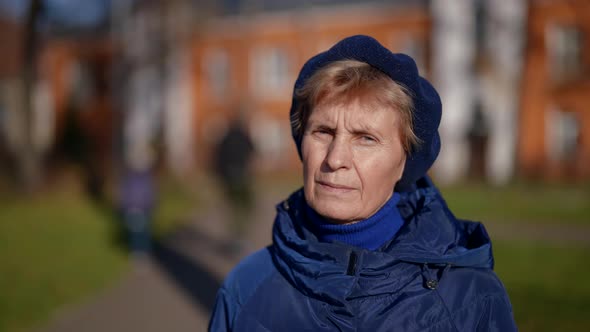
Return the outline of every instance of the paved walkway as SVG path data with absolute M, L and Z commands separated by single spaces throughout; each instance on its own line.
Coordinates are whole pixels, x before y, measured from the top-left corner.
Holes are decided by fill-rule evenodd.
M 223 278 L 238 261 L 246 255 L 270 243 L 271 228 L 274 212 L 274 202 L 261 200 L 257 204 L 255 222 L 246 234 L 247 246 L 237 254 L 226 236 L 225 212 L 229 211 L 223 206 L 209 205 L 208 212 L 194 217 L 192 223 L 175 232 L 155 248 L 153 258 L 134 262 L 132 269 L 116 285 L 84 303 L 68 308 L 62 309 L 50 323 L 38 332 L 122 332 L 205 331 L 217 291 Z
M 223 278 L 242 257 L 270 243 L 271 226 L 274 218 L 274 205 L 278 196 L 260 198 L 257 204 L 257 213 L 247 235 L 249 246 L 239 254 L 233 254 L 225 231 L 226 207 L 212 203 L 205 214 L 194 216 L 194 222 L 172 234 L 166 241 L 156 247 L 153 259 L 139 262 L 117 285 L 85 303 L 69 308 L 63 309 L 49 325 L 39 332 L 127 332 L 132 331 L 153 332 L 172 331 L 176 332 L 191 331 L 205 331 L 216 292 Z M 520 239 L 524 238 L 557 244 L 574 244 L 590 247 L 590 227 L 586 226 L 568 228 L 552 225 L 486 223 L 487 227 L 493 239 Z

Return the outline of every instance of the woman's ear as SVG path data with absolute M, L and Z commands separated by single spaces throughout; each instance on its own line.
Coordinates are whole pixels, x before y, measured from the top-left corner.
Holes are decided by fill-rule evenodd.
M 397 177 L 396 183 L 400 181 L 404 173 L 406 163 L 406 159 L 407 157 L 405 153 L 404 154 L 403 158 L 400 158 L 400 162 L 401 164 L 399 168 L 399 173 Z

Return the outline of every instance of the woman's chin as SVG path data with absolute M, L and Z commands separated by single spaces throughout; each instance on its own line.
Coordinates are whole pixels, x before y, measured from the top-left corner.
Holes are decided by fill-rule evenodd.
M 323 205 L 313 209 L 319 214 L 319 215 L 326 219 L 330 222 L 336 224 L 344 224 L 353 223 L 360 220 L 358 214 L 350 210 L 350 206 L 342 206 L 346 204 L 335 204 L 331 205 Z

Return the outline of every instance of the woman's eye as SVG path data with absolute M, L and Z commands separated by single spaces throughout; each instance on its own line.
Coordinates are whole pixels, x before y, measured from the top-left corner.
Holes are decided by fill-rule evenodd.
M 369 143 L 376 142 L 376 139 L 374 137 L 366 135 L 362 136 L 361 137 L 362 141 L 365 142 Z
M 329 130 L 325 129 L 317 129 L 316 132 L 317 134 L 322 135 L 329 135 L 332 133 Z

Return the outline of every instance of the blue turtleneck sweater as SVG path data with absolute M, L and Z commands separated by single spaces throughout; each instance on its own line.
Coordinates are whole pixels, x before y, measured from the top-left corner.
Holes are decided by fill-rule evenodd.
M 375 250 L 379 248 L 388 241 L 392 239 L 402 226 L 404 222 L 397 208 L 400 197 L 399 193 L 394 193 L 390 199 L 372 216 L 364 220 L 351 224 L 340 225 L 331 223 L 314 211 L 311 207 L 307 206 L 307 215 L 311 223 L 313 232 L 317 236 L 319 241 L 324 242 L 340 241 L 350 245 L 370 250 Z

